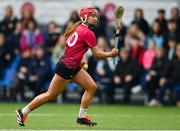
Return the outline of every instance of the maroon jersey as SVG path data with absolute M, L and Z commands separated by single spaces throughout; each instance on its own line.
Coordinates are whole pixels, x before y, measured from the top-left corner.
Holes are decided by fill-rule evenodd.
M 89 48 L 91 48 L 95 46 L 96 44 L 96 38 L 93 32 L 89 29 L 87 25 L 83 24 L 79 25 L 81 26 L 78 26 L 72 34 L 72 35 L 69 36 L 66 42 L 66 48 L 64 54 L 60 59 L 68 68 L 75 68 L 79 66 L 80 66 L 81 61 L 83 56 Z

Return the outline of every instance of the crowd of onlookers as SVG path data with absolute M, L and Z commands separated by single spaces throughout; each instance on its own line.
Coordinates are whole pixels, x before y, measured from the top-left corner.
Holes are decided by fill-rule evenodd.
M 122 102 L 127 103 L 131 102 L 131 93 L 146 92 L 148 99 L 148 104 L 151 106 L 167 104 L 167 101 L 180 107 L 180 26 L 180 13 L 178 8 L 175 7 L 171 9 L 171 17 L 167 20 L 165 10 L 161 9 L 157 10 L 157 18 L 154 19 L 153 23 L 148 23 L 144 16 L 142 8 L 138 8 L 135 10 L 134 17 L 130 25 L 122 25 L 119 37 L 119 60 L 116 66 L 113 65 L 112 59 L 100 60 L 93 57 L 90 51 L 87 52 L 86 57 L 89 67 L 87 71 L 94 79 L 99 87 L 96 96 L 101 101 L 110 102 L 114 102 L 114 96 L 117 88 L 123 89 L 123 94 Z M 48 85 L 53 75 L 53 70 L 57 61 L 58 61 L 64 50 L 65 38 L 63 34 L 66 28 L 80 20 L 77 10 L 72 11 L 68 21 L 63 25 L 58 25 L 55 21 L 51 21 L 46 25 L 39 25 L 35 18 L 32 10 L 24 8 L 21 13 L 21 18 L 17 19 L 13 14 L 13 10 L 11 6 L 6 6 L 4 17 L 0 22 L 0 82 L 6 72 L 5 69 L 10 68 L 13 62 L 17 63 L 16 73 L 14 75 L 15 82 L 13 85 L 11 92 L 12 92 L 11 99 L 17 100 L 17 95 L 20 95 L 20 100 L 26 100 L 26 96 L 25 93 L 27 89 L 32 91 L 34 95 L 36 95 L 47 90 Z M 115 27 L 108 23 L 102 11 L 98 8 L 100 16 L 99 26 L 94 29 L 93 30 L 97 38 L 97 44 L 100 49 L 107 51 L 114 47 Z M 77 88 L 75 84 L 71 83 L 69 87 L 72 90 Z M 68 89 L 63 94 L 63 98 L 65 101 Z M 163 99 L 168 95 L 168 100 Z

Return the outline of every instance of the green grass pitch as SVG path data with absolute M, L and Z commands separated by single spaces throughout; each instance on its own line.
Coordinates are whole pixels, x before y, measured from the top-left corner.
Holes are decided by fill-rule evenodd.
M 19 127 L 16 122 L 15 109 L 21 108 L 26 104 L 6 103 L 0 103 L 0 130 L 180 130 L 180 109 L 176 107 L 154 107 L 138 106 L 130 105 L 132 106 L 124 105 L 106 105 L 92 104 L 89 109 L 88 114 L 92 116 L 93 120 L 97 121 L 98 125 L 95 127 L 89 127 L 77 125 L 75 121 L 79 110 L 79 104 L 55 104 L 51 103 L 44 105 L 31 113 L 28 118 L 26 122 L 26 127 Z

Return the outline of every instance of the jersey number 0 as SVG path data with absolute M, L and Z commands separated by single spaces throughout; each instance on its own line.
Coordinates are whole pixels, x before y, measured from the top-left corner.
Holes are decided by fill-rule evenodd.
M 71 47 L 75 45 L 78 39 L 78 34 L 79 33 L 75 32 L 68 38 L 67 43 L 69 47 Z

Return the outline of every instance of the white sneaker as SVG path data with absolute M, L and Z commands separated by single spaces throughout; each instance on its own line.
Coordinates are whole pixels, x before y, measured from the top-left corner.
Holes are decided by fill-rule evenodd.
M 179 100 L 176 104 L 177 107 L 180 107 L 180 102 Z
M 142 86 L 140 85 L 136 85 L 138 86 L 132 87 L 131 91 L 133 94 L 137 94 L 138 93 L 142 90 Z
M 162 106 L 162 104 L 158 101 L 156 99 L 152 99 L 149 103 L 148 105 L 152 107 L 155 106 Z

